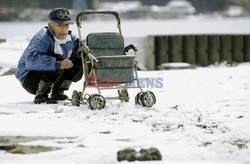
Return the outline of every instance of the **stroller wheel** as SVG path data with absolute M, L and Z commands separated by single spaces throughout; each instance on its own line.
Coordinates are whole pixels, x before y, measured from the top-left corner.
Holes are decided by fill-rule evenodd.
M 144 92 L 140 92 L 136 95 L 135 100 L 135 104 L 138 105 L 142 105 L 141 98 L 141 97 Z
M 129 95 L 127 89 L 122 89 L 124 90 L 118 90 L 119 99 L 123 102 L 123 101 L 128 102 L 129 102 Z
M 87 103 L 88 107 L 92 110 L 100 109 L 104 108 L 106 104 L 105 100 L 103 96 L 98 94 L 93 94 L 88 98 Z
M 140 98 L 142 105 L 142 106 L 147 107 L 152 107 L 156 102 L 156 98 L 153 92 L 149 91 L 146 91 L 145 93 L 144 91 Z
M 72 94 L 72 97 L 71 102 L 73 106 L 80 106 L 80 97 L 81 97 L 79 92 L 75 90 L 74 90 Z

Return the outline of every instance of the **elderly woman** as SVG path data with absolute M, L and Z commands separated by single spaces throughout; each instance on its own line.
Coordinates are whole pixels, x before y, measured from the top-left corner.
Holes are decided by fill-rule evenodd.
M 76 82 L 80 80 L 82 76 L 82 67 L 81 60 L 79 55 L 75 53 L 76 45 L 77 41 L 77 37 L 69 31 L 69 25 L 74 23 L 71 19 L 69 12 L 66 8 L 55 8 L 50 12 L 48 16 L 50 20 L 47 27 L 42 28 L 31 40 L 28 46 L 23 53 L 18 63 L 16 74 L 17 79 L 20 81 L 24 89 L 30 93 L 36 95 L 34 99 L 34 103 L 38 104 L 43 103 L 55 103 L 59 100 L 64 100 L 68 98 L 68 96 L 64 94 L 64 91 L 69 89 L 72 81 Z M 50 91 L 51 93 L 49 98 Z

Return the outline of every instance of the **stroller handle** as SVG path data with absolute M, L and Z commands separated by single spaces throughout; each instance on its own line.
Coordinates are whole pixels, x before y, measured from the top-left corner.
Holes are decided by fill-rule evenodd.
M 83 14 L 84 15 L 99 14 L 110 14 L 115 16 L 117 20 L 117 26 L 119 30 L 120 35 L 121 33 L 121 26 L 120 28 L 121 23 L 120 18 L 118 12 L 114 11 L 85 11 L 78 13 L 76 16 L 76 23 L 79 28 L 81 28 L 81 23 Z

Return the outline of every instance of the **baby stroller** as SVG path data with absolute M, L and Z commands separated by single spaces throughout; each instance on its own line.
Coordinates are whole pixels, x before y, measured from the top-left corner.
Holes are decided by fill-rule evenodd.
M 79 38 L 79 43 L 78 53 L 81 53 L 81 57 L 83 66 L 84 76 L 83 90 L 80 92 L 73 90 L 71 102 L 73 106 L 80 106 L 80 104 L 87 104 L 90 109 L 93 110 L 100 109 L 104 108 L 106 104 L 106 100 L 119 100 L 123 102 L 128 102 L 129 98 L 128 89 L 133 88 L 139 88 L 140 92 L 135 96 L 135 104 L 141 105 L 147 107 L 152 107 L 156 102 L 156 98 L 153 92 L 149 91 L 143 91 L 139 84 L 137 70 L 136 55 L 137 49 L 132 43 L 124 48 L 124 39 L 121 33 L 121 27 L 120 18 L 118 13 L 114 11 L 85 11 L 77 14 L 76 18 L 76 22 L 78 30 Z M 110 14 L 115 16 L 117 21 L 117 26 L 120 32 L 105 32 L 91 33 L 87 36 L 85 42 L 81 35 L 81 24 L 84 16 L 92 14 L 100 14 L 98 15 Z M 105 89 L 115 89 L 118 91 L 118 95 L 114 97 L 103 97 L 100 92 Z M 87 87 L 97 88 L 98 94 L 84 94 Z M 130 49 L 134 51 L 134 55 L 126 55 Z M 129 84 L 136 82 L 136 86 L 130 87 L 129 88 Z

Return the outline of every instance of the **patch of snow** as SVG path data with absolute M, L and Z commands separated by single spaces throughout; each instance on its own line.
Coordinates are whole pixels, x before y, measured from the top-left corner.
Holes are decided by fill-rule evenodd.
M 164 63 L 160 65 L 163 67 L 189 67 L 192 65 L 188 63 L 180 63 L 176 62 L 174 63 Z
M 63 104 L 53 105 L 38 105 L 32 104 L 33 96 L 25 92 L 21 87 L 18 81 L 12 76 L 0 77 L 0 81 L 2 89 L 0 103 L 0 113 L 9 113 L 7 114 L 0 114 L 0 134 L 5 135 L 71 137 L 76 138 L 70 140 L 64 139 L 70 143 L 59 144 L 56 139 L 50 141 L 44 140 L 29 142 L 24 145 L 42 145 L 64 147 L 60 150 L 30 155 L 17 155 L 1 152 L 0 161 L 7 161 L 11 163 L 29 161 L 33 163 L 45 162 L 80 163 L 116 163 L 116 151 L 127 147 L 138 148 L 156 147 L 161 151 L 163 158 L 163 162 L 171 162 L 175 163 L 187 161 L 209 163 L 223 163 L 223 161 L 228 161 L 232 163 L 239 163 L 250 160 L 249 137 L 250 131 L 248 127 L 250 120 L 249 108 L 250 102 L 250 75 L 247 73 L 250 67 L 250 63 L 232 67 L 200 68 L 189 70 L 149 71 L 139 71 L 139 77 L 163 77 L 163 88 L 149 88 L 145 90 L 151 90 L 156 94 L 157 100 L 157 104 L 151 108 L 145 108 L 134 104 L 133 98 L 139 91 L 135 89 L 129 90 L 131 98 L 130 103 L 121 103 L 117 101 L 108 102 L 106 108 L 98 111 L 91 111 L 85 106 L 78 107 L 64 106 Z M 82 82 L 75 83 L 67 94 L 71 95 L 74 89 L 81 90 Z M 236 144 L 239 140 L 246 147 L 240 148 Z M 78 147 L 78 145 L 84 145 L 84 147 Z M 62 111 L 59 113 L 55 111 Z
M 124 12 L 133 10 L 137 10 L 141 5 L 141 2 L 139 1 L 132 1 L 128 2 L 124 1 L 120 1 L 118 2 L 102 2 L 100 5 L 101 10 L 109 10 L 113 11 Z

